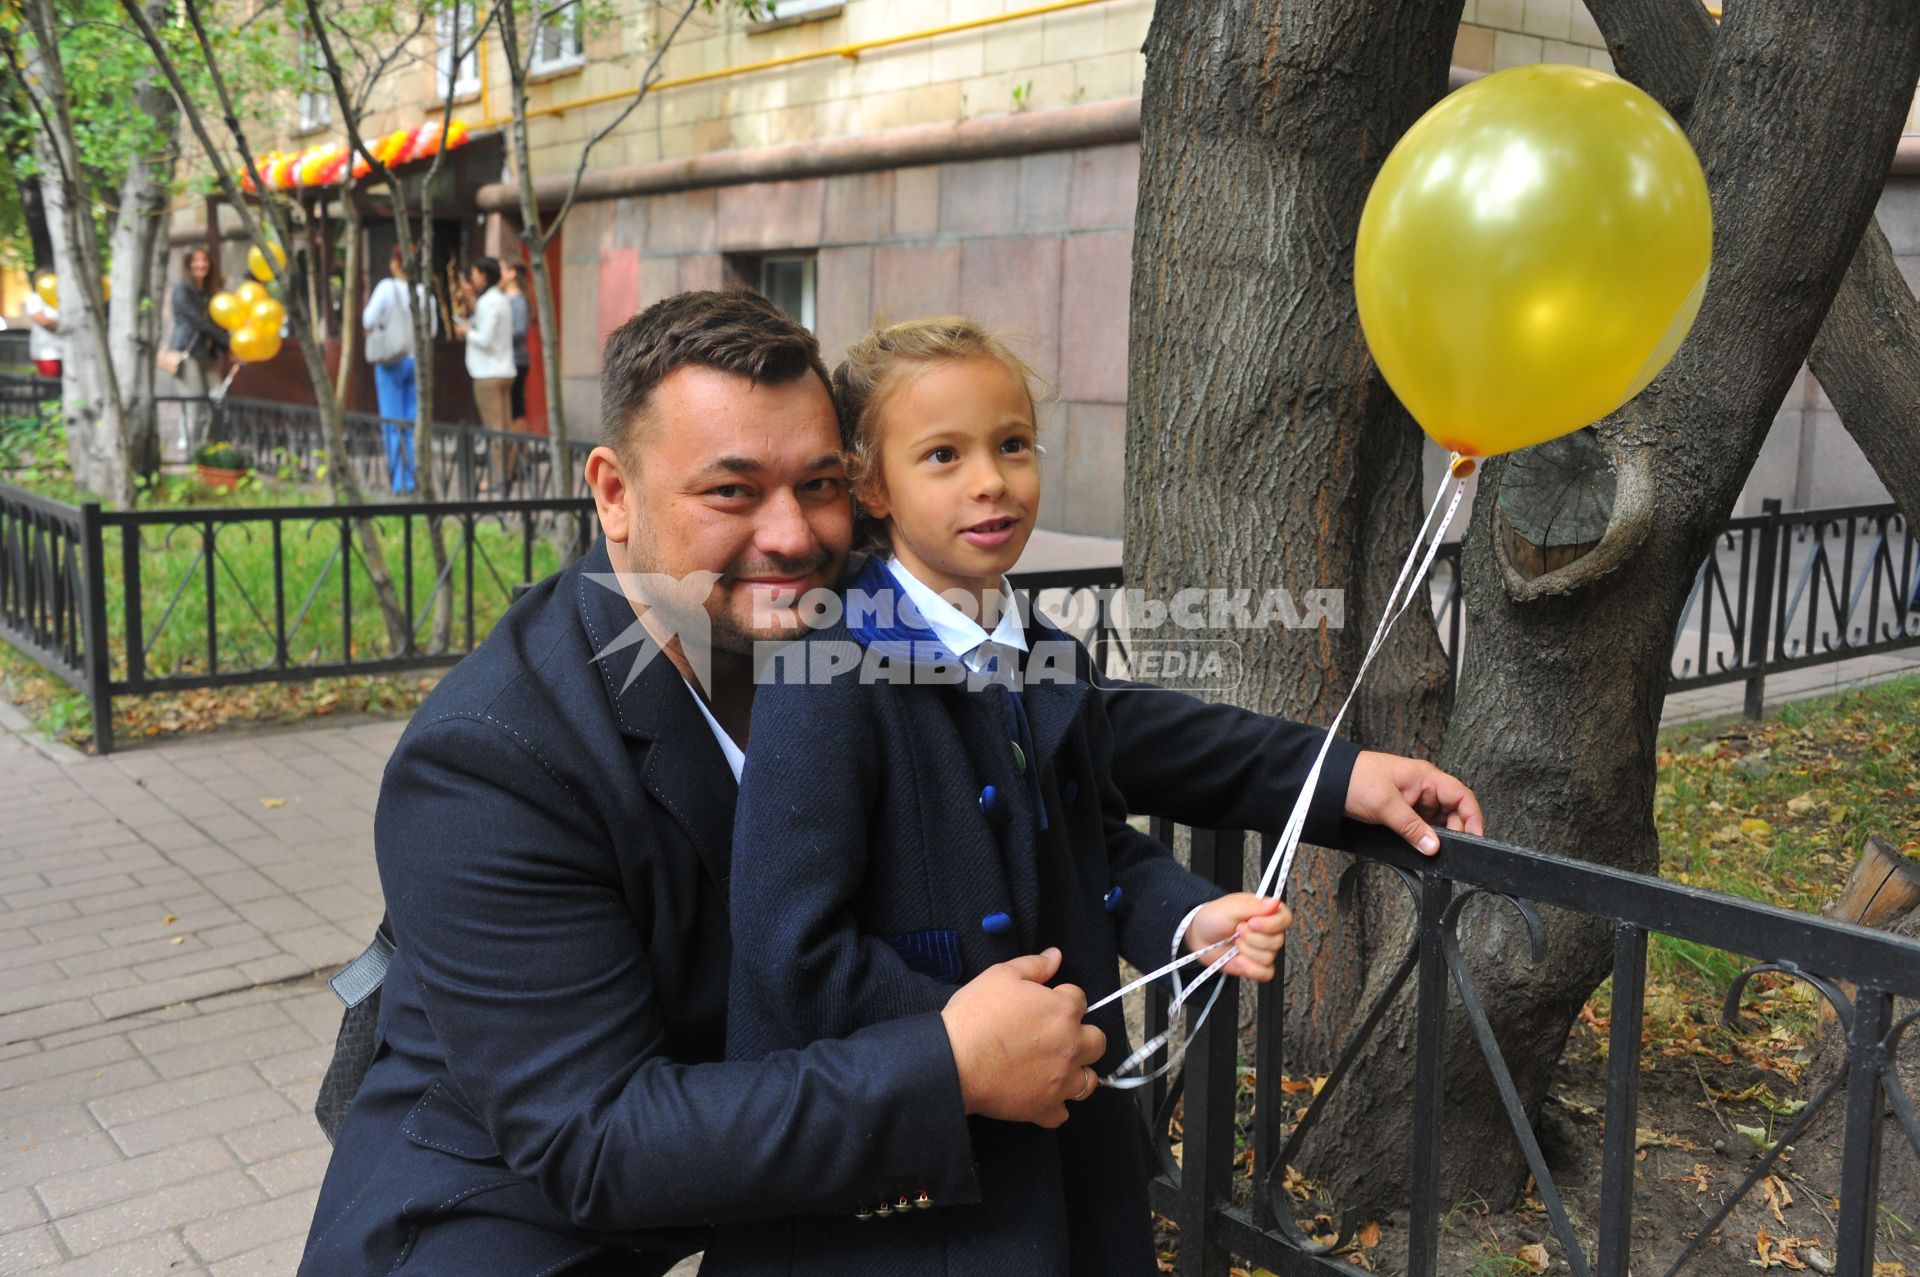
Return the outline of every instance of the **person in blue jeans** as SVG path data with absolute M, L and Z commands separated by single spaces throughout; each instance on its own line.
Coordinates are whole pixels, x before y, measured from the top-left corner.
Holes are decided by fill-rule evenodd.
M 373 366 L 377 402 L 393 493 L 411 493 L 417 489 L 413 443 L 413 423 L 417 414 L 417 390 L 415 361 L 413 353 L 413 323 L 402 251 L 396 244 L 390 258 L 390 274 L 376 285 L 363 311 L 363 329 L 367 335 L 369 359 Z M 429 308 L 429 324 L 431 328 L 431 299 L 424 299 Z

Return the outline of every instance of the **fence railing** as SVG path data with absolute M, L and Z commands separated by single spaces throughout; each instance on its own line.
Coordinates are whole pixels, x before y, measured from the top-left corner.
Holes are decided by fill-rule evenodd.
M 415 475 L 430 460 L 437 493 L 445 500 L 530 499 L 588 495 L 583 478 L 584 463 L 594 441 L 570 441 L 565 461 L 556 471 L 554 445 L 549 437 L 521 432 L 490 431 L 471 424 L 435 423 L 431 430 L 430 459 L 421 458 L 414 423 L 381 418 L 376 414 L 349 412 L 342 416 L 347 457 L 367 498 L 380 501 L 395 496 L 396 457 L 409 458 Z M 318 413 L 312 406 L 228 397 L 214 401 L 170 397 L 160 401 L 163 412 L 175 414 L 199 411 L 210 413 L 209 435 L 248 452 L 257 468 L 313 483 L 320 480 L 330 457 Z
M 427 503 L 107 511 L 92 503 L 74 507 L 0 484 L 0 635 L 89 697 L 96 750 L 113 749 L 112 697 L 244 684 L 394 672 L 450 666 L 482 640 L 525 583 L 542 579 L 587 550 L 597 532 L 591 501 L 530 499 Z M 360 523 L 372 525 L 392 591 L 386 607 L 375 589 Z
M 1731 519 L 1698 571 L 1675 631 L 1668 694 L 1744 681 L 1746 714 L 1756 718 L 1763 712 L 1766 677 L 1849 659 L 1920 647 L 1920 539 L 1892 503 L 1785 512 L 1770 498 L 1762 515 Z M 1133 673 L 1133 637 L 1125 622 L 1123 569 L 1113 566 L 1015 576 L 1014 583 L 1034 591 L 1039 604 L 1091 647 L 1109 672 L 1124 678 Z M 1432 616 L 1455 678 L 1465 651 L 1460 545 L 1443 543 L 1429 579 Z
M 1415 1000 L 1412 1112 L 1375 1115 L 1381 1121 L 1411 1120 L 1405 1270 L 1412 1277 L 1434 1277 L 1442 1223 L 1440 1115 L 1449 1070 L 1487 1070 L 1562 1255 L 1576 1277 L 1727 1271 L 1728 1254 L 1698 1265 L 1702 1246 L 1834 1102 L 1840 1104 L 1843 1152 L 1832 1226 L 1833 1274 L 1873 1277 L 1883 1140 L 1906 1140 L 1920 1158 L 1920 1119 L 1895 1067 L 1902 1041 L 1920 1010 L 1896 1018 L 1896 998 L 1920 999 L 1920 942 L 1543 852 L 1442 832 L 1439 856 L 1423 859 L 1384 831 L 1368 828 L 1343 848 L 1356 858 L 1348 874 L 1371 867 L 1404 885 L 1417 923 L 1405 953 L 1302 1115 L 1282 1086 L 1286 1063 L 1281 1031 L 1289 990 L 1283 958 L 1275 980 L 1256 992 L 1251 1057 L 1242 1056 L 1242 1028 L 1231 1013 L 1210 1017 L 1191 1045 L 1182 1073 L 1140 1091 L 1161 1166 L 1151 1188 L 1155 1209 L 1179 1226 L 1179 1271 L 1187 1277 L 1226 1277 L 1231 1265 L 1259 1266 L 1285 1276 L 1354 1273 L 1338 1255 L 1364 1216 L 1345 1214 L 1333 1243 L 1316 1242 L 1300 1225 L 1285 1177 L 1392 1005 L 1409 991 Z M 1773 1136 L 1738 1184 L 1674 1255 L 1633 1254 L 1638 1106 L 1648 939 L 1658 933 L 1756 958 L 1726 991 L 1723 1019 L 1736 1030 L 1747 983 L 1761 972 L 1805 982 L 1833 1009 L 1845 1037 L 1845 1062 Z M 1598 1199 L 1576 1229 L 1498 1044 L 1474 976 L 1473 954 L 1511 927 L 1483 925 L 1495 909 L 1517 916 L 1536 965 L 1544 959 L 1548 930 L 1573 915 L 1606 923 L 1613 935 L 1612 1002 Z M 1244 889 L 1247 840 L 1243 834 L 1193 830 L 1190 866 L 1228 890 Z M 1445 1059 L 1446 1024 L 1464 1015 L 1478 1059 Z M 1150 986 L 1145 1021 L 1149 1036 L 1166 1028 L 1166 993 Z M 1251 1176 L 1243 1168 L 1235 1130 L 1249 1132 Z M 1153 834 L 1173 846 L 1175 828 L 1156 820 Z M 1254 1075 L 1250 1095 L 1236 1084 L 1249 1064 Z

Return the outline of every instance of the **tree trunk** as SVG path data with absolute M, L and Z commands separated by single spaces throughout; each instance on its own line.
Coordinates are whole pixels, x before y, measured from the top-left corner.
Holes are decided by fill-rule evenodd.
M 112 236 L 112 294 L 124 301 L 108 310 L 108 344 L 115 358 L 116 380 L 122 394 L 128 467 L 132 474 L 152 478 L 160 471 L 160 446 L 154 400 L 154 356 L 159 347 L 160 307 L 138 304 L 156 293 L 155 280 L 164 280 L 177 117 L 172 97 L 150 66 L 133 92 L 139 112 L 160 124 L 166 148 L 156 155 L 131 155 L 121 182 L 118 219 Z M 167 4 L 148 4 L 149 17 L 157 23 L 167 18 Z
M 1240 667 L 1230 698 L 1250 707 L 1326 724 L 1346 693 L 1418 522 L 1422 437 L 1373 370 L 1358 328 L 1351 259 L 1365 193 L 1394 140 L 1443 93 L 1461 4 L 1338 0 L 1236 0 L 1232 3 L 1160 3 L 1149 31 L 1132 293 L 1126 474 L 1126 574 L 1129 585 L 1163 601 L 1185 587 L 1251 590 L 1256 609 L 1266 590 L 1285 589 L 1306 619 L 1312 590 L 1345 592 L 1328 625 L 1235 627 L 1226 617 L 1209 629 L 1134 633 L 1141 649 L 1159 640 L 1215 645 Z M 1307 995 L 1289 1000 L 1289 1070 L 1323 1072 L 1349 1030 L 1379 911 L 1337 920 L 1332 890 L 1346 857 L 1303 848 L 1289 888 L 1296 913 L 1290 984 Z M 1432 750 L 1443 719 L 1447 669 L 1432 626 L 1412 622 L 1397 629 L 1344 733 L 1379 748 Z
M 1633 483 L 1643 518 L 1627 547 L 1601 564 L 1602 551 L 1528 582 L 1511 569 L 1494 536 L 1502 480 L 1527 454 L 1488 464 L 1463 549 L 1470 642 L 1441 764 L 1477 787 L 1496 837 L 1646 873 L 1659 867 L 1652 813 L 1656 729 L 1665 692 L 1672 636 L 1694 574 L 1748 474 L 1782 398 L 1810 346 L 1871 215 L 1920 66 L 1920 10 L 1907 5 L 1868 11 L 1828 6 L 1730 7 L 1692 113 L 1690 136 L 1705 168 L 1717 218 L 1713 273 L 1700 319 L 1668 370 L 1634 401 L 1595 428 L 1624 488 Z M 1535 1114 L 1574 1016 L 1609 969 L 1609 926 L 1569 914 L 1550 914 L 1548 959 L 1529 969 L 1524 929 L 1508 907 L 1485 899 L 1465 910 L 1459 933 L 1490 1022 L 1529 1115 Z M 1388 1016 L 1328 1114 L 1336 1148 L 1316 1161 L 1343 1202 L 1379 1204 L 1405 1200 L 1414 1007 L 1404 998 Z M 1446 1200 L 1469 1185 L 1496 1200 L 1512 1198 L 1526 1172 L 1458 1007 L 1448 1019 L 1443 1144 L 1477 1154 L 1443 1162 Z
M 70 466 L 76 486 L 124 507 L 133 503 L 122 402 L 106 328 L 100 249 L 75 132 L 59 44 L 59 19 L 49 0 L 31 0 L 25 9 L 32 35 L 27 91 L 36 113 L 35 147 L 41 170 L 40 188 L 59 276 L 63 418 L 67 433 Z
M 505 58 L 509 66 L 511 111 L 510 154 L 521 204 L 520 236 L 530 255 L 530 268 L 534 279 L 535 311 L 542 338 L 542 361 L 549 439 L 556 484 L 562 470 L 568 437 L 559 379 L 558 327 L 546 251 L 559 225 L 547 229 L 541 220 L 534 175 L 531 167 L 526 94 L 526 66 L 522 59 L 518 19 L 511 4 L 500 4 L 496 13 Z

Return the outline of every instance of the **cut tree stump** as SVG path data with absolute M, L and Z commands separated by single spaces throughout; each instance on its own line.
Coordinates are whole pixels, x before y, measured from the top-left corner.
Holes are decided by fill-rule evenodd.
M 1888 841 L 1876 835 L 1867 839 L 1860 856 L 1838 898 L 1823 911 L 1829 918 L 1882 930 L 1894 930 L 1903 919 L 1920 907 L 1920 865 L 1909 859 Z M 1822 999 L 1820 1014 L 1823 1029 L 1837 1018 L 1833 1007 Z M 1839 983 L 1850 999 L 1856 991 L 1853 984 L 1843 981 Z

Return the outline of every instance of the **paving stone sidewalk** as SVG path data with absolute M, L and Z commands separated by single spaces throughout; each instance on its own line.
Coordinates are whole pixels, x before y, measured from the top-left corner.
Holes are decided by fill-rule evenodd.
M 319 975 L 357 954 L 382 912 L 370 840 L 379 776 L 404 724 L 381 723 L 168 743 L 99 759 L 57 760 L 18 733 L 0 732 L 0 1093 L 0 1274 L 290 1274 L 295 1268 L 329 1151 L 309 1111 L 340 1010 Z

